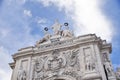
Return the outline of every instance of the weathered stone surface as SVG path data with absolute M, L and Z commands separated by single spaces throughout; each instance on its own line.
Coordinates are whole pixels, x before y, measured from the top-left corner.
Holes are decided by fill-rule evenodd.
M 117 80 L 120 80 L 120 67 L 118 67 L 116 73 Z
M 61 25 L 58 23 L 56 23 L 53 25 L 54 33 L 53 35 L 49 34 L 46 35 L 33 46 L 25 48 L 20 49 L 17 53 L 13 55 L 14 62 L 12 63 L 10 63 L 10 65 L 13 70 L 12 76 L 11 80 L 116 80 L 115 75 L 113 71 L 112 65 L 110 59 L 109 54 L 111 51 L 111 44 L 108 44 L 106 41 L 102 40 L 94 34 L 83 35 L 78 37 L 74 37 L 70 30 L 60 30 Z M 54 28 L 57 26 L 59 28 Z

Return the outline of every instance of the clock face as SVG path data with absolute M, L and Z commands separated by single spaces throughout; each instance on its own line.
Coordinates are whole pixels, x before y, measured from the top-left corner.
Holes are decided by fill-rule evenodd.
M 48 31 L 48 28 L 46 27 L 43 29 L 46 31 Z

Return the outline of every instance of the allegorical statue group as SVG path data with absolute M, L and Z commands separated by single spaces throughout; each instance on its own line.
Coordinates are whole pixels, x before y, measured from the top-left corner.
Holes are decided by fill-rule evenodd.
M 49 32 L 48 34 L 48 28 L 46 26 L 44 30 L 46 31 L 44 32 L 45 34 L 43 38 L 39 41 L 37 43 L 39 44 L 47 41 L 53 36 L 57 36 L 57 35 L 61 36 L 65 38 L 69 38 L 73 36 L 73 35 L 72 31 L 69 30 L 68 23 L 64 23 L 65 27 L 65 29 L 63 30 L 61 30 L 62 25 L 56 20 L 54 24 L 52 26 L 53 34 L 52 36 Z

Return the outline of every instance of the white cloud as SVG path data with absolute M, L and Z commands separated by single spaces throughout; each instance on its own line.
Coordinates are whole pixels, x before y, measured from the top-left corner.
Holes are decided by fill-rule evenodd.
M 109 21 L 104 14 L 103 14 L 101 9 L 100 8 L 100 2 L 101 4 L 100 0 L 91 0 L 93 1 L 87 0 L 78 0 L 80 1 L 74 0 L 76 1 L 75 4 L 75 10 L 76 8 L 75 13 L 76 14 L 72 17 L 75 17 L 73 18 L 75 22 L 76 27 L 74 27 L 75 31 L 77 32 L 74 32 L 78 35 L 80 31 L 81 34 L 88 33 L 95 33 L 100 36 L 104 39 L 106 39 L 110 41 L 111 41 L 112 35 L 113 33 L 111 25 Z M 80 25 L 82 24 L 83 26 Z
M 35 21 L 39 24 L 45 24 L 47 21 L 45 18 L 37 17 L 36 16 Z
M 11 80 L 11 72 L 9 71 L 5 71 L 2 69 L 0 69 L 0 80 Z
M 9 35 L 10 30 L 2 29 L 0 29 L 0 36 L 3 37 L 7 36 L 8 33 Z
M 30 34 L 31 30 L 31 28 L 27 26 L 26 25 L 28 24 L 24 24 L 24 25 L 19 28 L 20 27 L 16 27 L 12 28 L 10 26 L 4 27 L 0 27 L 0 32 L 1 30 L 0 35 L 0 80 L 11 80 L 12 71 L 8 63 L 12 62 L 12 58 L 11 54 L 13 54 L 19 49 L 23 47 L 25 47 L 31 45 L 33 46 L 38 39 L 40 35 L 38 36 L 39 35 L 34 35 Z
M 23 12 L 25 16 L 32 17 L 32 14 L 30 10 L 24 10 Z
M 0 15 L 1 19 L 0 20 L 0 39 L 1 37 L 0 43 L 2 46 L 0 46 L 0 80 L 10 80 L 11 72 L 11 70 L 8 64 L 10 61 L 11 63 L 11 58 L 9 51 L 13 52 L 22 47 L 26 46 L 33 45 L 36 40 L 38 40 L 38 39 L 40 35 L 32 35 L 31 32 L 31 27 L 29 27 L 29 20 L 27 21 L 22 18 L 20 12 L 24 11 L 23 12 L 25 16 L 32 17 L 32 14 L 30 10 L 23 10 L 23 7 L 16 5 L 16 8 L 14 5 L 15 5 L 15 4 L 11 2 L 11 3 L 13 6 L 12 7 L 6 7 L 6 5 L 4 5 L 3 12 L 0 13 L 4 15 Z M 91 33 L 96 33 L 103 38 L 109 40 L 111 40 L 112 36 L 112 29 L 111 25 L 108 20 L 102 12 L 100 8 L 99 7 L 99 1 L 101 2 L 102 0 L 64 0 L 36 0 L 40 2 L 41 2 L 46 6 L 53 4 L 58 7 L 59 10 L 65 10 L 66 14 L 66 16 L 68 16 L 73 20 L 74 24 L 74 28 L 76 35 L 80 34 Z M 44 19 L 37 19 L 37 23 L 39 24 L 44 23 L 47 21 Z M 10 20 L 6 21 L 3 17 L 7 18 L 5 17 L 12 19 Z M 23 1 L 22 3 L 26 2 L 26 0 L 22 0 Z M 4 48 L 6 47 L 10 49 L 9 50 L 8 52 L 8 49 Z M 9 8 L 10 12 L 7 11 L 8 8 Z M 4 64 L 2 64 L 3 62 L 4 60 Z M 7 0 L 6 0 L 6 4 L 7 2 Z M 20 0 L 16 0 L 19 1 L 21 1 Z M 1 47 L 4 46 L 6 46 L 5 47 Z M 44 25 L 43 27 L 45 27 Z M 14 3 L 14 0 L 13 1 Z M 4 26 L 1 26 L 2 25 Z
M 17 3 L 21 4 L 25 4 L 27 0 L 16 0 Z
M 9 55 L 7 48 L 6 50 L 3 46 L 0 46 L 0 64 L 1 62 L 0 67 L 0 80 L 10 80 L 11 76 L 11 72 L 8 62 L 9 64 L 11 60 L 12 62 L 11 57 L 10 53 Z
M 31 17 L 32 17 L 32 14 L 30 10 L 24 10 L 23 6 L 18 3 L 14 2 L 17 0 L 12 0 L 10 4 L 8 6 L 8 0 L 5 0 L 4 3 L 4 5 L 2 5 L 0 15 L 0 80 L 11 80 L 12 71 L 8 63 L 12 62 L 12 57 L 11 55 L 13 54 L 19 49 L 23 47 L 29 46 L 32 45 L 32 47 L 35 43 L 37 39 L 38 40 L 40 38 L 40 34 L 32 34 L 32 29 L 34 28 L 30 26 L 31 22 L 30 23 L 31 19 L 32 18 L 28 19 L 24 18 L 24 16 Z
M 52 4 L 53 4 L 59 8 L 59 10 L 65 10 L 66 14 L 66 16 L 70 16 L 68 17 L 73 20 L 74 24 L 73 28 L 74 28 L 75 33 L 77 36 L 81 34 L 83 34 L 96 33 L 97 35 L 102 37 L 102 39 L 108 39 L 106 40 L 111 41 L 112 39 L 112 37 L 114 33 L 113 34 L 113 29 L 112 25 L 108 19 L 104 14 L 100 8 L 101 7 L 100 5 L 105 1 L 101 0 L 91 0 L 93 1 L 89 0 L 38 0 L 36 1 L 41 2 L 45 5 L 43 6 L 48 6 Z
M 74 0 L 30 0 L 34 2 L 39 2 L 39 3 L 42 3 L 44 6 L 47 7 L 51 5 L 54 5 L 57 6 L 59 10 L 63 10 L 64 9 L 68 16 L 68 14 L 71 13 L 72 10 L 74 9 Z M 70 12 L 68 13 L 68 12 Z

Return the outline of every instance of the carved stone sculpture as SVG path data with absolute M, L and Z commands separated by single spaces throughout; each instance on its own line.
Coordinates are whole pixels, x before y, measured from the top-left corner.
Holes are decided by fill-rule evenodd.
M 43 67 L 43 63 L 42 59 L 37 59 L 35 63 L 35 70 L 36 72 L 40 72 L 41 71 Z
M 62 32 L 62 36 L 65 37 L 72 37 L 72 32 L 71 34 L 70 30 L 63 30 Z
M 47 74 L 45 75 L 46 77 L 57 76 L 61 74 L 60 71 L 64 66 L 65 68 L 66 60 L 59 52 L 59 50 L 54 50 L 51 56 L 47 58 L 47 59 L 44 66 L 45 68 L 45 70 Z
M 92 57 L 90 52 L 87 52 L 85 55 L 85 68 L 87 71 L 91 71 L 95 70 L 95 63 Z
M 112 67 L 109 62 L 106 62 L 105 64 L 105 68 L 107 72 L 108 76 L 112 76 L 113 75 L 113 71 Z
M 45 42 L 49 40 L 51 36 L 50 34 L 46 34 L 42 39 L 37 42 L 37 45 L 41 43 Z
M 42 72 L 43 67 L 43 63 L 42 59 L 37 59 L 34 66 L 34 76 L 33 80 L 42 80 L 43 78 L 43 70 Z
M 52 28 L 54 32 L 54 35 L 59 35 L 60 34 L 60 30 L 62 26 L 61 26 L 60 22 L 59 24 L 57 20 L 56 19 L 55 24 L 53 24 Z
M 53 51 L 52 56 L 53 57 L 49 58 L 47 63 L 48 65 L 48 69 L 51 70 L 57 70 L 61 68 L 62 66 L 63 68 L 63 64 L 64 60 L 63 58 L 59 56 L 59 54 L 58 50 L 54 50 L 56 51 Z
M 21 66 L 18 72 L 17 80 L 26 80 L 26 71 L 22 69 L 24 68 Z
M 43 74 L 45 73 L 41 72 L 37 72 L 36 74 L 35 72 L 35 75 L 33 79 L 34 80 L 43 80 Z
M 120 80 L 120 67 L 118 67 L 116 72 L 116 76 L 117 80 Z
M 73 32 L 69 27 L 67 22 L 61 25 L 62 24 L 57 21 L 50 27 L 45 27 L 44 30 L 44 35 L 41 39 L 37 41 L 35 45 L 29 46 L 19 49 L 16 53 L 12 55 L 13 61 L 13 62 L 9 64 L 13 71 L 13 73 L 11 79 L 12 80 L 109 80 L 116 80 L 115 77 L 113 70 L 111 66 L 112 65 L 110 61 L 110 54 L 112 50 L 112 45 L 94 34 L 87 34 L 78 36 L 74 36 Z M 119 72 L 118 72 L 115 74 L 119 77 L 120 77 Z M 20 65 L 22 65 L 22 66 L 19 70 Z M 52 26 L 52 31 L 50 30 L 51 28 Z M 57 1 L 59 0 L 55 0 L 53 1 Z
M 62 74 L 62 75 L 66 76 L 70 76 L 76 79 L 77 80 L 81 80 L 79 75 L 78 74 L 78 73 L 75 68 L 70 67 L 66 67 L 66 68 Z
M 105 62 L 109 61 L 109 59 L 107 53 L 103 53 L 103 58 Z
M 80 50 L 73 50 L 71 55 L 70 56 L 70 66 L 72 66 L 73 67 L 78 69 L 76 70 L 80 70 L 80 66 L 77 54 L 80 53 L 78 51 Z
M 62 64 L 62 62 L 63 62 L 61 58 L 55 57 L 54 58 L 48 61 L 48 65 L 50 70 L 56 70 L 60 68 Z

